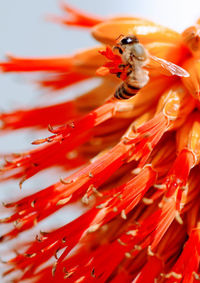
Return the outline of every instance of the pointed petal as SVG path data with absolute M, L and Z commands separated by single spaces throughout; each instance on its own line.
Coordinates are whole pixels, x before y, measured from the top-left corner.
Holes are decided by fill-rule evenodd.
M 145 44 L 157 41 L 163 42 L 167 42 L 176 43 L 180 42 L 181 38 L 180 34 L 174 31 L 162 26 L 152 23 L 148 23 L 142 19 L 134 19 L 134 20 L 108 21 L 104 23 L 101 23 L 95 26 L 92 30 L 92 34 L 94 38 L 101 42 L 106 44 L 115 45 L 117 38 L 121 35 L 127 36 L 128 35 L 135 35 L 139 40 L 143 44 Z

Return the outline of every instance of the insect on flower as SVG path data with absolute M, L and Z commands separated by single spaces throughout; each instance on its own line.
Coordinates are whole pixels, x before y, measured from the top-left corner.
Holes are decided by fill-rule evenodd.
M 122 57 L 122 61 L 120 66 L 117 57 L 117 76 L 124 79 L 124 81 L 115 92 L 114 97 L 118 99 L 128 99 L 137 94 L 138 91 L 148 83 L 149 79 L 148 71 L 143 68 L 148 65 L 151 68 L 153 64 L 158 68 L 163 68 L 163 71 L 168 71 L 172 75 L 183 77 L 188 77 L 189 75 L 185 70 L 178 66 L 174 64 L 163 59 L 158 58 L 155 56 L 151 56 L 139 42 L 136 36 L 127 36 L 120 39 L 119 44 L 113 47 L 114 50 L 118 50 Z M 103 54 L 108 58 L 112 58 L 116 60 L 114 53 L 111 57 L 111 50 L 107 49 Z M 101 74 L 102 68 L 100 68 L 97 73 Z M 103 68 L 103 74 L 106 70 Z M 113 69 L 111 73 L 114 73 Z
M 200 22 L 188 28 L 181 34 L 145 19 L 129 17 L 101 18 L 85 14 L 65 4 L 61 5 L 66 15 L 62 17 L 51 17 L 52 20 L 66 25 L 88 28 L 92 34 L 102 45 L 67 56 L 47 58 L 23 58 L 9 55 L 7 62 L 0 62 L 0 67 L 3 72 L 44 72 L 46 76 L 39 81 L 39 86 L 56 91 L 63 88 L 67 91 L 70 86 L 101 76 L 99 85 L 87 92 L 83 90 L 80 96 L 73 100 L 54 105 L 18 110 L 9 113 L 0 113 L 2 132 L 31 127 L 45 128 L 49 124 L 50 136 L 32 142 L 36 148 L 17 154 L 4 154 L 5 162 L 0 169 L 0 182 L 21 178 L 20 184 L 43 170 L 58 165 L 63 167 L 66 172 L 66 177 L 48 187 L 19 199 L 3 204 L 10 213 L 8 217 L 0 217 L 0 224 L 8 227 L 0 236 L 1 243 L 15 238 L 18 252 L 6 261 L 3 276 L 7 276 L 16 282 L 31 281 L 39 283 L 48 282 L 68 282 L 72 283 L 91 282 L 131 282 L 135 283 L 174 282 L 200 282 L 200 176 L 199 172 L 200 154 L 200 26 Z M 87 209 L 82 215 L 60 227 L 38 234 L 35 239 L 18 245 L 19 235 L 35 226 L 60 209 L 77 201 Z M 68 172 L 74 168 L 73 174 Z

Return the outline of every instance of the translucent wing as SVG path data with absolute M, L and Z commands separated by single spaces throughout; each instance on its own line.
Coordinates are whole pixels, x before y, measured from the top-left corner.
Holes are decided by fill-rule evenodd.
M 149 61 L 148 67 L 151 68 L 156 68 L 160 69 L 161 73 L 163 73 L 167 75 L 173 75 L 183 77 L 189 77 L 189 73 L 184 69 L 177 65 L 173 63 L 157 57 L 152 55 L 149 55 L 150 63 Z

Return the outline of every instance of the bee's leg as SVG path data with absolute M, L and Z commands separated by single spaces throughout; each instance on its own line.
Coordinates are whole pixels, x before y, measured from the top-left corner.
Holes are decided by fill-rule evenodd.
M 123 54 L 123 50 L 118 46 L 114 46 L 113 49 L 114 52 L 116 49 L 118 50 L 120 54 Z

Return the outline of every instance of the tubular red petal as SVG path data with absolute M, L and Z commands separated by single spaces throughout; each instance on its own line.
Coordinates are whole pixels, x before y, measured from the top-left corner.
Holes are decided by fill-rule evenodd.
M 12 162 L 6 165 L 1 169 L 2 179 L 8 178 L 4 175 L 16 168 L 18 169 L 19 173 L 13 174 L 14 177 L 19 177 L 25 175 L 25 179 L 26 179 L 32 176 L 37 172 L 42 169 L 53 165 L 63 159 L 63 151 L 66 155 L 66 153 L 72 150 L 83 143 L 90 138 L 91 135 L 89 131 L 94 127 L 112 117 L 114 113 L 116 102 L 111 101 L 91 112 L 87 115 L 82 118 L 68 124 L 53 131 L 55 134 L 49 138 L 37 140 L 32 143 L 35 144 L 40 144 L 45 142 L 49 142 L 49 144 L 23 154 L 17 158 L 13 158 Z M 52 152 L 56 152 L 55 156 Z M 12 175 L 8 177 L 9 179 Z
M 54 91 L 71 86 L 77 83 L 85 80 L 89 78 L 89 76 L 82 74 L 81 74 L 74 72 L 71 72 L 67 73 L 61 74 L 49 76 L 47 77 L 49 78 L 41 80 L 38 82 L 40 86 L 44 88 L 48 88 L 54 90 Z
M 90 185 L 91 185 L 95 188 L 97 188 L 109 178 L 126 160 L 128 156 L 131 146 L 125 146 L 122 142 L 117 145 L 111 150 L 109 152 L 98 159 L 93 163 L 75 173 L 64 180 L 49 187 L 37 193 L 27 197 L 17 202 L 7 205 L 7 207 L 15 206 L 16 213 L 12 215 L 14 216 L 1 221 L 4 223 L 14 221 L 18 219 L 22 222 L 27 225 L 25 225 L 13 230 L 8 234 L 4 235 L 5 239 L 7 236 L 12 237 L 24 230 L 33 226 L 35 218 L 39 221 L 53 213 L 55 211 L 59 209 L 70 201 L 75 201 L 79 197 L 84 195 Z M 145 190 L 145 184 L 140 183 L 142 189 Z M 31 219 L 27 221 L 25 217 L 31 215 Z M 146 182 L 153 182 L 147 178 Z M 150 178 L 154 178 L 153 177 L 150 173 Z M 141 176 L 139 182 L 141 182 L 142 177 Z M 94 212 L 91 214 L 95 215 Z M 21 215 L 22 210 L 23 214 Z M 156 173 L 152 173 L 153 175 Z
M 28 58 L 16 57 L 12 55 L 7 55 L 9 61 L 7 62 L 0 62 L 0 66 L 3 72 L 30 72 L 41 71 L 45 71 L 49 72 L 50 71 L 63 72 L 67 72 L 71 70 L 72 66 L 72 59 L 69 57 L 61 57 L 41 58 Z
M 101 47 L 95 47 L 90 49 L 84 50 L 73 55 L 59 57 L 37 58 L 32 58 L 18 57 L 10 55 L 7 55 L 9 61 L 5 62 L 0 62 L 0 69 L 4 72 L 47 72 L 48 74 L 53 73 L 59 73 L 67 76 L 68 73 L 73 73 L 70 75 L 80 77 L 79 81 L 80 80 L 87 76 L 96 76 L 96 70 L 99 66 L 103 65 L 105 61 L 103 57 L 99 53 L 98 51 Z
M 168 198 L 172 196 L 176 190 L 178 190 L 185 186 L 189 175 L 190 171 L 195 164 L 196 163 L 195 161 L 194 154 L 190 151 L 186 149 L 181 151 L 181 152 L 176 159 L 166 179 L 165 183 L 167 187 L 167 191 L 166 196 Z
M 21 184 L 27 179 L 34 175 L 39 171 L 52 166 L 55 164 L 63 164 L 66 159 L 66 154 L 71 151 L 75 148 L 84 143 L 91 137 L 91 133 L 86 133 L 78 137 L 72 142 L 72 140 L 66 139 L 62 144 L 62 146 L 58 143 L 53 143 L 49 144 L 37 149 L 21 154 L 17 155 L 13 154 L 13 158 L 11 162 L 5 164 L 3 168 L 0 169 L 0 179 L 3 180 L 14 178 L 18 178 L 23 177 Z
M 159 141 L 167 129 L 168 129 L 169 123 L 168 119 L 162 114 L 164 113 L 160 113 L 150 120 L 143 125 L 138 128 L 136 134 L 137 136 L 129 141 L 128 140 L 128 144 L 135 144 L 135 148 L 134 153 L 136 157 L 136 160 L 141 158 L 140 162 L 139 167 L 143 167 L 151 153 L 153 149 Z
M 0 119 L 3 123 L 3 129 L 17 129 L 27 127 L 39 126 L 40 127 L 47 127 L 50 123 L 53 127 L 53 125 L 57 125 L 65 122 L 78 116 L 78 111 L 77 111 L 75 103 L 72 101 L 68 102 L 66 102 L 49 106 L 40 107 L 31 109 L 19 110 L 9 113 L 4 113 L 0 114 Z
M 133 280 L 132 283 L 144 283 L 151 282 L 153 283 L 155 278 L 157 278 L 157 277 L 163 268 L 163 265 L 161 260 L 155 256 L 151 256 L 147 263 L 140 272 L 136 278 L 136 279 Z
M 129 181 L 118 188 L 111 190 L 111 195 L 115 194 L 115 198 L 110 197 L 104 202 L 99 204 L 99 207 L 102 207 L 96 215 L 91 225 L 96 225 L 99 227 L 109 221 L 117 215 L 123 212 L 122 217 L 126 218 L 126 214 L 128 214 L 139 202 L 142 198 L 146 192 L 154 183 L 156 179 L 156 173 L 151 169 L 152 168 L 148 166 L 141 171 L 137 176 Z
M 64 126 L 59 127 L 52 131 L 56 134 L 55 135 L 48 137 L 49 138 L 34 141 L 33 144 L 38 144 L 46 142 L 60 142 L 64 141 L 65 138 L 74 137 L 83 133 L 98 125 L 111 118 L 114 116 L 114 112 L 116 104 L 115 102 L 111 101 L 106 103 L 102 106 L 91 112 L 82 118 L 76 120 Z
M 194 282 L 194 272 L 198 273 L 198 269 L 200 261 L 200 237 L 199 228 L 195 228 L 197 229 L 193 229 L 190 235 L 188 240 L 185 245 L 183 250 L 179 258 L 175 264 L 172 269 L 173 270 L 168 273 L 169 275 L 168 279 L 165 281 L 168 283 L 173 283 L 175 278 L 177 282 L 185 282 L 183 283 L 190 282 Z M 181 276 L 179 276 L 174 278 L 173 274 L 177 274 Z
M 190 57 L 184 62 L 183 67 L 183 68 L 187 70 L 190 75 L 189 77 L 182 78 L 182 81 L 184 85 L 188 90 L 191 95 L 195 98 L 199 100 L 200 96 L 200 60 L 196 60 L 195 58 L 191 57 Z
M 63 2 L 62 1 L 61 6 L 62 10 L 68 15 L 62 17 L 58 17 L 54 16 L 50 17 L 50 19 L 56 22 L 59 22 L 65 25 L 72 26 L 84 27 L 89 28 L 94 26 L 99 23 L 104 21 L 105 19 L 95 15 L 92 15 L 82 11 L 79 11 L 78 9 L 71 6 L 70 5 Z

